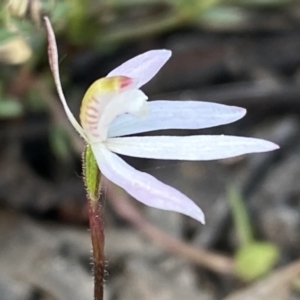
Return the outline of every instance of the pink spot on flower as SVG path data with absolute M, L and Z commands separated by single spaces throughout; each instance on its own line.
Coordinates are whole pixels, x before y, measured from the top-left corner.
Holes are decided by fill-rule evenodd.
M 129 86 L 133 83 L 133 79 L 125 76 L 122 76 L 120 79 L 120 89 L 123 89 Z

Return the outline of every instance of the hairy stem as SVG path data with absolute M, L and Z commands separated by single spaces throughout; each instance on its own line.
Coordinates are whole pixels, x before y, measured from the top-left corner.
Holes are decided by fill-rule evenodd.
M 101 207 L 99 203 L 96 203 L 87 198 L 88 202 L 89 224 L 90 222 L 91 239 L 92 243 L 93 259 L 94 266 L 93 270 L 94 274 L 94 300 L 103 300 L 103 285 L 105 265 L 104 244 L 104 227 Z
M 100 180 L 101 175 L 92 151 L 90 145 L 87 145 L 84 152 L 83 157 L 83 171 L 85 184 L 87 192 L 87 199 L 89 219 L 91 235 L 94 269 L 94 300 L 103 300 L 103 286 L 105 265 L 104 244 L 104 225 L 101 205 L 100 201 L 101 197 L 100 192 L 101 185 Z

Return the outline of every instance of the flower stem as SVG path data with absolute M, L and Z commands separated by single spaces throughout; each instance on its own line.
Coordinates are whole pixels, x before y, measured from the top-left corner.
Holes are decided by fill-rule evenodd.
M 94 266 L 93 270 L 94 274 L 94 300 L 103 300 L 103 285 L 105 264 L 104 247 L 104 227 L 101 207 L 99 203 L 92 202 L 87 196 L 88 204 L 89 222 L 90 224 L 91 236 L 93 256 L 93 260 Z
M 100 181 L 101 175 L 92 151 L 90 145 L 87 145 L 84 152 L 83 157 L 83 171 L 85 184 L 87 192 L 87 199 L 89 219 L 91 233 L 92 249 L 93 253 L 94 273 L 94 300 L 103 300 L 103 285 L 105 264 L 104 247 L 104 225 L 101 205 L 100 201 L 101 197 L 100 192 L 101 186 Z

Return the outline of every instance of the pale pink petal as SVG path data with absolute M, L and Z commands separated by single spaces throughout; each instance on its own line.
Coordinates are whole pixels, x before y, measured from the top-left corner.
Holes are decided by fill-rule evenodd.
M 245 116 L 246 110 L 240 107 L 224 105 L 220 104 L 200 101 L 175 101 L 159 100 L 155 101 L 149 102 L 149 114 L 144 118 L 137 118 L 131 115 L 125 114 L 119 116 L 110 124 L 109 128 L 108 137 L 114 137 L 156 130 L 173 129 L 201 129 L 231 123 Z
M 115 154 L 106 149 L 104 145 L 98 144 L 92 144 L 92 149 L 100 169 L 101 173 L 111 181 L 125 190 L 133 197 L 144 204 L 149 206 L 165 210 L 175 211 L 184 214 L 201 222 L 204 223 L 204 215 L 202 211 L 193 201 L 177 190 L 159 181 L 152 176 L 146 173 L 138 171 L 129 165 Z
M 124 155 L 145 158 L 181 160 L 212 160 L 233 157 L 249 153 L 264 152 L 271 151 L 279 148 L 276 144 L 261 139 L 242 137 L 219 135 L 221 136 L 205 135 L 201 135 L 199 136 L 186 136 L 182 137 L 172 136 L 129 137 L 111 138 L 106 141 L 105 144 L 111 151 Z
M 127 61 L 109 73 L 106 77 L 117 76 L 126 76 L 137 80 L 137 89 L 152 79 L 171 56 L 171 50 L 152 50 L 147 52 L 146 52 L 135 57 Z
M 58 54 L 55 36 L 52 26 L 48 18 L 49 17 L 44 17 L 44 20 L 46 25 L 48 41 L 48 54 L 50 67 L 53 75 L 58 94 L 60 99 L 62 103 L 67 116 L 69 120 L 73 126 L 83 138 L 87 140 L 87 138 L 82 128 L 78 122 L 73 115 L 68 106 L 65 98 L 63 92 L 60 79 L 59 70 L 58 58 Z

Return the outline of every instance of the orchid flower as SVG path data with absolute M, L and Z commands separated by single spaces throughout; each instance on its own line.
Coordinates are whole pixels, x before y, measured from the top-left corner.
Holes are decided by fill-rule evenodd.
M 204 223 L 204 215 L 201 209 L 190 199 L 178 190 L 163 183 L 147 173 L 136 170 L 116 154 L 143 158 L 181 160 L 212 160 L 228 158 L 250 153 L 271 151 L 279 148 L 276 144 L 261 139 L 220 135 L 160 136 L 124 137 L 128 135 L 166 129 L 201 129 L 231 123 L 243 117 L 246 112 L 244 108 L 200 101 L 175 101 L 159 100 L 148 102 L 148 98 L 140 88 L 154 77 L 171 56 L 171 50 L 154 50 L 146 52 L 129 60 L 109 73 L 106 77 L 98 80 L 91 85 L 83 97 L 80 113 L 80 125 L 71 112 L 68 106 L 62 90 L 59 73 L 57 48 L 54 34 L 50 22 L 46 19 L 49 43 L 49 59 L 58 93 L 68 118 L 74 127 L 91 147 L 101 173 L 109 180 L 122 188 L 135 199 L 148 206 L 182 213 Z

